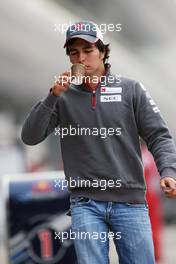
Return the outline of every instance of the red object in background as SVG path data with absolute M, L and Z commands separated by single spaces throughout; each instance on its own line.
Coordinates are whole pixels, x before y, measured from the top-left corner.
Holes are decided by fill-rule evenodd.
M 154 246 L 155 254 L 155 258 L 157 262 L 161 261 L 162 257 L 162 243 L 163 223 L 164 225 L 163 217 L 163 213 L 161 204 L 160 177 L 154 161 L 153 157 L 150 153 L 145 145 L 142 145 L 141 149 L 142 151 L 142 157 L 144 165 L 144 171 L 146 182 L 147 187 L 147 191 L 146 196 L 149 208 L 149 213 L 152 227 L 153 237 Z

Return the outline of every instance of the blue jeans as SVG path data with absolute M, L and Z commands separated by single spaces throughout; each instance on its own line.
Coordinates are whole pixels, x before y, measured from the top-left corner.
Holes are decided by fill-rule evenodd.
M 72 231 L 75 236 L 73 240 L 78 261 L 78 264 L 109 264 L 109 240 L 113 238 L 119 258 L 119 264 L 155 264 L 151 227 L 150 221 L 148 213 L 148 209 L 146 204 L 132 204 L 128 203 L 106 202 L 96 201 L 92 199 L 81 197 L 69 199 L 71 201 Z

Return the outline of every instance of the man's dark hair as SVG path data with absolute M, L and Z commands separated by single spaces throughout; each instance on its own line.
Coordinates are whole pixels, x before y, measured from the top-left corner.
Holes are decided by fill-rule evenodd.
M 105 64 L 107 59 L 109 58 L 110 48 L 110 44 L 105 44 L 100 40 L 98 40 L 95 44 L 95 45 L 98 49 L 99 51 L 103 53 L 104 51 L 105 53 L 103 60 L 104 64 Z M 67 44 L 66 49 L 66 54 L 69 55 L 69 50 L 68 46 L 71 45 L 75 44 L 73 43 L 78 39 L 76 38 L 72 38 L 74 39 L 70 39 Z

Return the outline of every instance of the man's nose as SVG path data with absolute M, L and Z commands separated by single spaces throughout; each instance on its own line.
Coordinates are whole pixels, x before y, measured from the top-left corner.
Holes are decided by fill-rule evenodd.
M 85 54 L 84 53 L 80 53 L 79 56 L 79 63 L 84 63 L 85 59 Z

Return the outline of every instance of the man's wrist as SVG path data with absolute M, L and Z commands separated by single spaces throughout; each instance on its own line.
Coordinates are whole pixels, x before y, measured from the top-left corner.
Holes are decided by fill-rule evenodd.
M 56 103 L 57 103 L 58 97 L 53 95 L 49 92 L 48 96 L 43 100 L 43 104 L 49 108 L 52 109 L 54 108 Z

